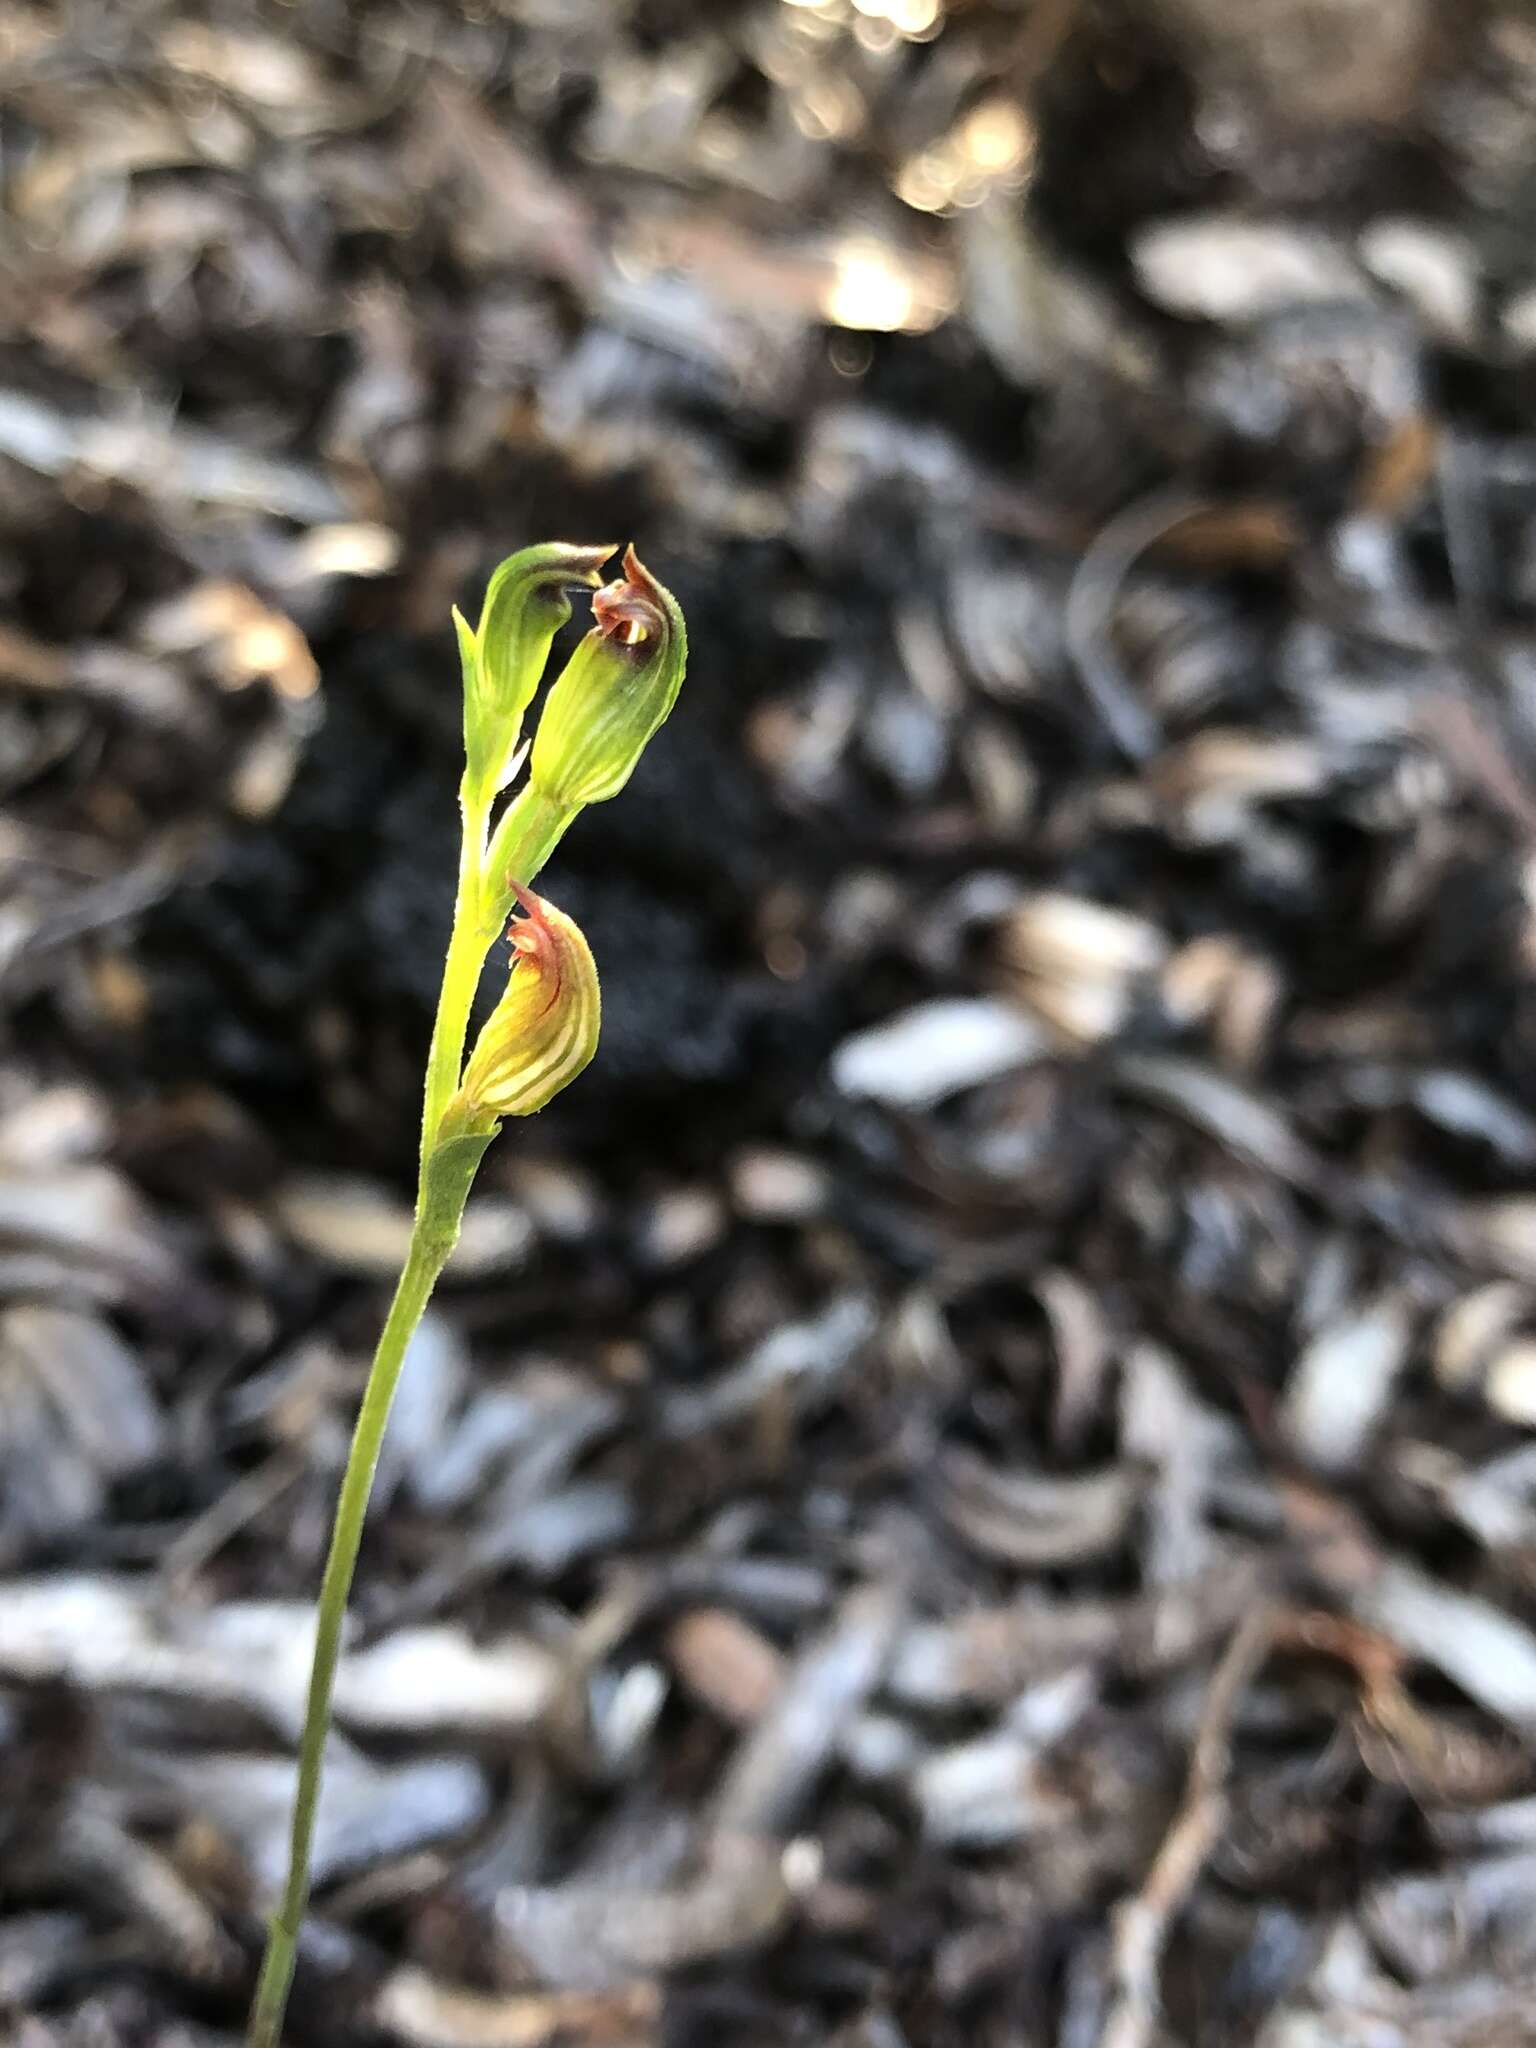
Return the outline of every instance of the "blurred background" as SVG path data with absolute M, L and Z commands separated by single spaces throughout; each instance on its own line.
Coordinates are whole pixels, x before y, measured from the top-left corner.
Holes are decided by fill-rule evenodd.
M 585 814 L 542 883 L 588 932 L 606 983 L 603 1050 L 579 1085 L 493 1151 L 451 1276 L 412 1353 L 362 1560 L 291 2040 L 440 2048 L 813 2048 L 1513 2048 L 1536 2039 L 1536 1117 L 1536 439 L 1536 12 L 1522 0 L 378 0 L 2 3 L 0 83 L 0 2035 L 24 2048 L 234 2048 L 283 1844 L 314 1590 L 350 1420 L 407 1228 L 421 1067 L 452 895 L 460 685 L 449 615 L 521 544 L 629 539 L 685 604 L 694 655 L 681 705 L 622 799 Z

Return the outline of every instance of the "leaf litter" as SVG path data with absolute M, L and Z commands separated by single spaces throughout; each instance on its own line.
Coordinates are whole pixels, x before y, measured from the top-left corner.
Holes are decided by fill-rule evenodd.
M 1487 2048 L 1529 2032 L 1536 1666 L 1536 1144 L 1531 1117 L 1536 469 L 1527 440 L 1536 50 L 1515 0 L 1435 16 L 1420 0 L 986 4 L 274 9 L 254 0 L 65 11 L 0 6 L 7 240 L 0 256 L 0 1467 L 0 2031 L 31 2048 L 234 2042 L 281 1856 L 295 1734 L 332 1488 L 406 1215 L 420 1060 L 446 907 L 457 706 L 447 610 L 525 540 L 635 530 L 682 594 L 698 652 L 686 716 L 559 876 L 606 977 L 604 1056 L 489 1185 L 409 1368 L 353 1611 L 293 2033 L 332 2044 L 1030 2043 L 1032 2048 Z

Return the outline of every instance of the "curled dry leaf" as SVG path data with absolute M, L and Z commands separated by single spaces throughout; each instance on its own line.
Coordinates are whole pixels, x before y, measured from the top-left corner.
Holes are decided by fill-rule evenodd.
M 56 1536 L 101 1514 L 111 1484 L 153 1464 L 166 1445 L 165 1423 L 158 1401 L 139 1360 L 105 1320 L 74 1310 L 18 1303 L 0 1313 L 0 1466 L 4 1479 L 0 1524 L 13 1544 Z
M 34 1260 L 66 1292 L 76 1285 L 94 1299 L 112 1302 L 132 1298 L 158 1299 L 184 1287 L 184 1276 L 146 1204 L 119 1173 L 104 1165 L 81 1164 L 41 1173 L 0 1174 L 0 1259 Z
M 1507 1614 L 1486 1601 L 1437 1582 L 1409 1566 L 1393 1562 L 1385 1565 L 1354 1588 L 1349 1602 L 1356 1617 L 1417 1658 L 1434 1667 L 1490 1713 L 1524 1735 L 1536 1727 L 1536 1636 Z
M 482 1768 L 466 1757 L 441 1757 L 378 1765 L 333 1737 L 320 1804 L 314 1864 L 317 1882 L 370 1868 L 421 1847 L 470 1833 L 487 1818 L 491 1808 L 490 1788 Z M 260 1897 L 276 1898 L 285 1871 L 295 1768 L 289 1759 L 223 1752 L 150 1756 L 142 1762 L 144 1776 L 188 1816 L 209 1819 L 236 1844 Z
M 849 1595 L 824 1636 L 813 1641 L 786 1674 L 775 1702 L 742 1742 L 721 1783 L 714 1815 L 714 1826 L 722 1839 L 782 1835 L 835 1755 L 843 1733 L 880 1681 L 901 1620 L 901 1599 L 889 1588 L 868 1588 Z
M 1101 1472 L 1063 1477 L 1016 1469 L 999 1472 L 972 1455 L 956 1449 L 946 1453 L 940 1465 L 941 1503 L 946 1520 L 961 1540 L 983 1556 L 1015 1566 L 1035 1569 L 1058 1568 L 1097 1560 L 1122 1548 L 1144 1488 L 1135 1469 L 1117 1464 Z
M 1060 893 L 1046 892 L 1027 898 L 1002 924 L 997 939 L 1000 961 L 1013 977 L 1019 998 L 1052 1029 L 1069 1041 L 1085 1045 L 1116 1035 L 1129 1015 L 1139 990 L 1165 964 L 1168 948 L 1163 934 L 1149 922 L 1117 908 Z
M 376 1993 L 371 2012 L 376 2023 L 387 2035 L 414 2048 L 611 2048 L 639 2048 L 659 2038 L 660 1997 L 653 1985 L 641 1984 L 608 1993 L 528 1992 L 494 1995 L 439 1981 L 417 1969 L 395 1971 Z
M 1075 1667 L 1018 1698 L 998 1728 L 986 1736 L 942 1750 L 917 1764 L 910 1786 L 919 1809 L 925 1834 L 934 1841 L 981 1847 L 1019 1841 L 1074 1825 L 1080 1810 L 1065 1775 L 1054 1776 L 1045 1760 L 1050 1747 L 1068 1733 L 1094 1702 L 1097 1686 L 1087 1667 Z
M 785 1926 L 816 1865 L 803 1846 L 721 1837 L 707 1865 L 693 1881 L 679 1886 L 641 1890 L 572 1881 L 560 1887 L 510 1889 L 496 1901 L 497 1935 L 513 1964 L 531 1965 L 551 1986 L 598 1991 L 766 1946 Z
M 1319 1470 L 1346 1471 L 1356 1466 L 1386 1411 L 1409 1356 L 1411 1324 L 1406 1305 L 1398 1296 L 1387 1296 L 1344 1313 L 1316 1334 L 1304 1348 L 1290 1374 L 1279 1416 L 1280 1427 L 1292 1450 Z
M 831 1079 L 841 1094 L 903 1109 L 926 1108 L 946 1097 L 1030 1065 L 1045 1057 L 1049 1048 L 1047 1039 L 1011 1006 L 988 998 L 940 999 L 914 1008 L 845 1041 L 832 1058 Z

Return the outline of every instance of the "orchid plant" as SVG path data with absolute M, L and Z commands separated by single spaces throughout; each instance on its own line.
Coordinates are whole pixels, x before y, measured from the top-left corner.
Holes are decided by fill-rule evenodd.
M 503 561 L 490 580 L 476 628 L 454 611 L 463 669 L 465 766 L 460 790 L 463 830 L 456 903 L 427 1065 L 417 1198 L 410 1244 L 365 1388 L 344 1473 L 318 1601 L 316 1638 L 300 1747 L 287 1878 L 271 1927 L 248 2029 L 248 2048 L 279 2048 L 310 1884 L 310 1864 L 334 1685 L 348 1601 L 376 1466 L 408 1346 L 456 1241 L 478 1166 L 505 1118 L 534 1114 L 583 1070 L 596 1050 L 600 1024 L 599 980 L 587 941 L 573 921 L 532 891 L 530 883 L 583 808 L 619 794 L 676 699 L 686 666 L 686 631 L 678 603 L 627 549 L 620 579 L 598 587 L 614 549 L 557 543 L 528 548 Z M 522 741 L 523 722 L 576 589 L 592 590 L 593 625 L 549 691 L 530 750 Z M 465 1060 L 469 1018 L 487 954 L 509 919 L 512 958 L 506 990 Z M 529 773 L 520 791 L 502 801 L 526 761 Z

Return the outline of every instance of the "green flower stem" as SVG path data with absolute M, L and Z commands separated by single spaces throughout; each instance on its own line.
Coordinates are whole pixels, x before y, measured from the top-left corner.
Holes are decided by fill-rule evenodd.
M 317 1631 L 300 1749 L 288 1870 L 283 1895 L 271 1927 L 248 2030 L 249 2048 L 278 2048 L 299 1938 L 310 1889 L 310 1861 L 334 1683 L 348 1599 L 370 1494 L 392 1400 L 410 1340 L 418 1325 L 457 1230 L 457 1216 L 447 1242 L 418 1222 L 373 1362 L 351 1444 L 318 1602 Z
M 470 1014 L 491 938 L 482 933 L 481 904 L 483 869 L 489 802 L 483 793 L 473 789 L 466 774 L 460 795 L 463 829 L 454 916 L 429 1051 L 424 1094 L 421 1158 L 423 1187 L 442 1115 L 459 1082 Z
M 558 803 L 530 783 L 511 801 L 498 824 L 484 862 L 485 886 L 483 901 L 488 931 L 486 944 L 497 936 L 509 915 L 513 899 L 513 884 L 529 884 L 563 837 L 583 806 Z
M 342 1633 L 374 1476 L 396 1387 L 409 1345 L 459 1233 L 465 1204 L 489 1136 L 445 1134 L 442 1120 L 459 1084 L 470 1013 L 486 954 L 509 910 L 512 882 L 530 882 L 580 809 L 555 803 L 528 787 L 510 803 L 486 854 L 487 802 L 466 785 L 463 794 L 464 829 L 455 912 L 428 1061 L 419 1190 L 409 1249 L 367 1381 L 346 1465 L 318 1603 L 317 1633 L 299 1755 L 288 1870 L 281 1902 L 273 1919 L 247 2036 L 248 2048 L 278 2048 L 310 1886 L 310 1860 Z

